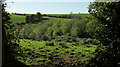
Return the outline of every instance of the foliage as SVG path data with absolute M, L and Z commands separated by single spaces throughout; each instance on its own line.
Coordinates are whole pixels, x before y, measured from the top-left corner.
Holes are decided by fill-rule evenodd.
M 72 24 L 71 35 L 73 36 L 82 37 L 80 38 L 87 37 L 87 32 L 85 30 L 87 21 L 86 23 L 86 20 L 82 20 L 78 21 L 77 20 Z
M 119 4 L 119 2 L 117 3 L 107 2 L 109 3 L 100 3 L 97 2 L 93 3 L 90 7 L 90 11 L 91 9 L 90 14 L 91 14 L 96 18 L 98 19 L 101 24 L 98 26 L 97 27 L 96 33 L 97 31 L 100 32 L 96 34 L 96 37 L 100 39 L 99 40 L 103 43 L 105 44 L 103 45 L 106 45 L 113 42 L 115 40 L 116 42 L 119 36 L 118 33 L 119 29 L 118 29 L 120 25 L 119 20 L 119 10 L 120 12 L 119 8 L 120 8 L 118 4 Z M 104 37 L 104 40 L 101 38 Z M 102 28 L 103 31 L 101 31 Z M 113 7 L 116 6 L 115 8 Z
M 11 14 L 20 15 L 25 16 L 26 14 L 17 13 L 13 13 Z
M 95 32 L 96 28 L 99 29 L 96 27 L 98 27 L 100 23 L 99 23 L 98 19 L 94 18 L 91 14 L 91 17 L 90 15 L 88 19 L 87 17 L 88 23 L 86 23 L 85 32 L 87 32 L 88 37 L 92 38 L 96 38 L 95 37 L 96 30 Z
M 91 19 L 97 18 L 97 19 L 99 23 L 95 28 L 95 32 L 94 35 L 95 35 L 94 37 L 100 41 L 101 41 L 101 43 L 105 46 L 104 50 L 100 48 L 99 47 L 96 51 L 96 57 L 92 59 L 91 64 L 94 65 L 102 67 L 107 67 L 112 66 L 119 67 L 120 59 L 119 60 L 120 50 L 119 52 L 120 47 L 119 42 L 120 44 L 120 37 L 119 39 L 120 35 L 119 36 L 120 32 L 119 34 L 120 22 L 119 20 L 120 16 L 120 2 L 93 2 L 89 7 L 89 11 L 90 13 L 94 18 Z M 104 63 L 101 63 L 102 62 Z
M 33 23 L 42 21 L 42 17 L 41 13 L 37 12 L 39 13 L 36 13 L 36 15 L 32 14 L 33 15 L 27 15 L 26 18 L 26 23 Z
M 29 23 L 30 21 L 29 17 L 30 18 L 31 17 L 27 16 L 26 17 L 26 23 Z
M 14 35 L 14 33 L 15 29 L 13 24 L 11 24 L 13 23 L 8 20 L 10 20 L 9 13 L 5 11 L 5 6 L 6 8 L 7 4 L 2 3 L 2 46 L 3 50 L 2 48 L 3 54 L 2 59 L 3 57 L 3 61 L 2 64 L 3 62 L 2 66 L 5 67 L 11 66 L 14 65 L 18 65 L 25 66 L 25 65 L 17 61 L 18 60 L 14 58 L 17 56 L 17 50 L 16 50 L 18 47 L 19 45 L 15 42 L 18 41 Z
M 9 50 L 13 43 L 12 42 L 14 39 L 14 34 L 13 36 L 14 32 L 13 34 L 14 28 L 14 24 L 13 26 L 11 22 L 8 21 L 10 20 L 9 13 L 5 11 L 4 7 L 5 9 L 6 5 L 2 4 L 2 5 L 3 8 L 2 9 L 2 21 L 3 21 L 2 25 L 2 29 L 3 33 L 2 32 L 3 36 L 3 41 L 4 47 L 5 45 L 8 50 Z M 11 51 L 12 51 L 12 50 L 11 49 Z
M 35 24 L 29 23 L 24 23 L 26 24 L 20 23 L 19 26 L 17 22 L 15 25 L 16 27 L 16 31 L 19 31 L 20 32 L 19 35 L 16 35 L 20 37 L 20 38 L 31 39 L 42 40 L 42 36 L 43 36 L 45 32 L 46 34 L 46 36 L 61 36 L 68 35 L 68 37 L 70 36 L 74 36 L 72 35 L 76 34 L 76 37 L 85 37 L 89 36 L 85 34 L 87 34 L 85 27 L 86 29 L 86 23 L 89 21 L 85 19 L 84 21 L 84 19 L 80 20 L 71 19 L 61 18 L 56 18 L 52 17 L 43 16 L 41 17 L 46 20 L 41 21 L 41 23 L 33 23 Z M 76 31 L 75 29 L 74 31 L 74 27 L 77 27 Z M 27 17 L 29 17 L 32 15 L 27 15 Z M 13 16 L 15 15 L 10 15 Z M 29 21 L 28 19 L 27 21 Z M 74 32 L 75 31 L 77 32 Z
M 38 15 L 36 15 L 38 19 L 39 20 L 43 19 L 41 18 L 42 16 L 40 12 L 35 13 Z
M 52 20 L 54 19 L 45 20 L 38 24 L 28 24 L 24 25 L 20 32 L 22 32 L 20 34 L 26 33 L 24 34 L 26 35 L 30 35 L 32 38 L 32 34 L 40 35 L 41 37 L 46 31 L 46 35 L 51 36 L 58 36 L 67 35 L 71 36 L 82 37 L 83 38 L 88 36 L 86 30 L 86 23 L 88 23 L 88 21 L 84 20 L 71 20 L 71 21 L 67 19 L 62 20 L 57 18 L 56 19 Z
M 70 30 L 71 32 L 72 25 L 75 21 L 73 19 L 72 21 L 68 21 L 64 23 L 63 22 L 61 27 L 60 27 L 62 31 L 63 35 L 65 35 L 69 34 L 70 36 Z

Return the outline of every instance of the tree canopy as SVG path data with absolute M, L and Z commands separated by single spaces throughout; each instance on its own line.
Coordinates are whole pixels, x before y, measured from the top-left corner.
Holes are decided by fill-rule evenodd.
M 97 24 L 95 24 L 95 33 L 93 34 L 93 38 L 94 37 L 99 40 L 100 40 L 103 45 L 105 46 L 104 51 L 102 48 L 98 48 L 96 51 L 96 57 L 93 59 L 91 64 L 94 65 L 96 65 L 102 67 L 114 66 L 116 67 L 120 66 L 119 64 L 120 62 L 119 55 L 120 57 L 119 51 L 120 53 L 120 34 L 119 36 L 120 32 L 119 34 L 120 28 L 119 30 L 120 26 L 120 20 L 119 22 L 120 14 L 120 2 L 94 2 L 90 4 L 89 7 L 89 12 L 91 15 L 92 19 L 97 19 Z M 95 23 L 95 21 L 90 21 L 93 23 Z M 104 63 L 101 63 L 102 62 Z

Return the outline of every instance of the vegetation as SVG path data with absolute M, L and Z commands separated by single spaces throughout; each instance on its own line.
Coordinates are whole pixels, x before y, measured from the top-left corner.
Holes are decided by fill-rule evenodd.
M 33 40 L 21 39 L 20 42 L 21 51 L 19 52 L 17 53 L 19 53 L 18 60 L 26 64 L 27 65 L 39 65 L 43 64 L 46 65 L 48 64 L 53 65 L 57 64 L 55 65 L 64 65 L 69 64 L 78 65 L 83 64 L 83 65 L 88 63 L 88 60 L 93 57 L 94 57 L 94 54 L 93 53 L 97 47 L 97 45 L 88 44 L 84 45 L 80 44 L 79 42 L 73 43 L 66 42 L 62 41 L 60 42 L 44 41 L 37 41 Z
M 7 4 L 3 4 L 2 2 L 2 35 L 3 33 L 2 38 L 2 48 L 3 54 L 2 52 L 3 56 L 2 54 L 3 59 L 2 64 L 3 67 L 16 66 L 20 65 L 23 66 L 27 66 L 25 65 L 24 64 L 19 62 L 19 61 L 16 60 L 18 59 L 15 59 L 17 53 L 16 49 L 17 49 L 19 45 L 16 43 L 15 43 L 17 40 L 14 35 L 14 32 L 12 31 L 15 31 L 14 25 L 8 20 L 10 20 L 9 13 L 5 11 L 5 8 Z
M 86 29 L 86 23 L 88 23 L 88 22 L 87 18 L 85 19 L 77 19 L 73 18 L 73 19 L 66 18 L 50 17 L 46 15 L 47 16 L 42 16 L 42 21 L 37 22 L 33 23 L 26 23 L 23 25 L 22 26 L 18 25 L 16 27 L 16 36 L 20 38 L 20 43 L 18 51 L 22 51 L 17 53 L 19 53 L 18 60 L 26 64 L 27 65 L 38 65 L 45 64 L 43 65 L 49 64 L 53 65 L 55 64 L 60 65 L 60 64 L 64 65 L 68 64 L 69 65 L 73 64 L 74 65 L 82 65 L 80 64 L 86 65 L 83 63 L 88 63 L 88 60 L 90 60 L 90 58 L 94 57 L 94 55 L 93 53 L 97 47 L 97 46 L 99 43 L 98 41 L 90 38 L 87 38 L 88 36 L 87 32 L 85 31 Z M 57 58 L 60 58 L 59 54 L 60 55 L 64 56 L 68 55 L 68 57 L 63 58 L 63 60 L 57 60 Z M 40 56 L 45 55 L 42 57 L 38 57 L 39 59 L 34 58 L 35 55 L 36 57 L 39 53 Z M 82 55 L 82 58 L 87 58 L 85 59 L 76 59 L 76 58 L 80 58 Z M 28 52 L 33 52 L 29 56 Z M 54 62 L 53 60 L 57 61 L 59 63 Z M 54 56 L 56 56 L 56 60 L 55 58 L 54 60 Z M 14 17 L 14 14 L 11 14 L 11 16 L 13 15 Z M 38 51 L 43 51 L 42 53 Z M 70 59 L 69 60 L 65 59 L 66 58 Z M 64 62 L 64 61 L 68 61 L 69 62 Z M 75 56 L 79 56 L 77 57 L 75 58 Z M 41 62 L 44 61 L 45 63 Z M 26 17 L 28 17 L 27 14 Z M 28 19 L 24 18 L 25 19 L 27 20 Z M 15 26 L 17 24 L 16 22 Z M 29 17 L 31 16 L 30 14 Z M 43 49 L 38 49 L 41 48 Z M 57 54 L 56 52 L 57 49 Z M 70 55 L 73 54 L 75 55 Z M 83 18 L 85 18 L 84 16 Z M 47 48 L 47 52 L 46 50 Z M 28 39 L 30 40 L 27 40 Z M 36 45 L 38 46 L 35 46 Z M 67 52 L 69 53 L 66 53 Z M 32 54 L 34 55 L 31 55 Z M 28 59 L 25 59 L 26 58 Z M 62 62 L 64 63 L 61 63 Z
M 23 25 L 22 29 L 20 26 L 21 31 L 20 29 L 20 37 L 28 35 L 27 36 L 29 35 L 31 38 L 34 34 L 34 36 L 40 36 L 41 37 L 45 32 L 46 34 L 44 35 L 49 36 L 59 36 L 66 35 L 78 37 L 83 37 L 83 38 L 88 36 L 87 32 L 85 31 L 86 23 L 89 21 L 83 20 L 70 19 L 62 18 L 55 18 L 51 17 L 43 16 L 43 20 L 41 21 L 39 22 L 41 23 L 32 24 L 26 23 L 28 24 Z
M 119 46 L 120 40 L 119 30 L 120 24 L 119 19 L 120 13 L 119 15 L 120 9 L 120 2 L 116 3 L 112 2 L 94 2 L 89 5 L 89 14 L 41 14 L 42 13 L 38 12 L 35 14 L 20 14 L 16 13 L 14 14 L 10 14 L 11 20 L 10 20 L 15 27 L 14 36 L 15 37 L 9 40 L 18 39 L 18 42 L 15 44 L 19 44 L 19 47 L 15 50 L 19 51 L 16 53 L 18 54 L 17 59 L 21 62 L 27 65 L 33 66 L 36 65 L 76 65 L 81 66 L 104 67 L 108 67 L 112 66 L 119 67 L 120 65 L 120 44 Z M 4 29 L 9 30 L 6 25 L 5 27 L 7 27 Z M 11 34 L 6 34 L 7 37 L 7 35 L 9 36 Z M 10 26 L 11 27 L 12 26 L 8 24 L 8 26 Z
M 26 23 L 30 23 L 31 21 L 31 23 L 40 22 L 42 20 L 42 16 L 41 13 L 38 12 L 37 15 L 31 14 L 33 15 L 27 16 L 26 17 Z
M 25 23 L 25 17 L 27 16 L 16 15 L 14 14 L 10 14 L 10 18 L 12 18 L 10 20 L 13 24 L 18 23 Z
M 119 22 L 120 14 L 119 15 L 120 8 L 119 10 L 120 6 L 120 2 L 107 2 L 103 3 L 96 2 L 92 3 L 91 3 L 89 7 L 89 11 L 92 16 L 92 19 L 96 18 L 98 23 L 100 24 L 94 25 L 95 26 L 95 30 L 93 31 L 97 32 L 93 34 L 93 38 L 94 37 L 100 41 L 104 46 L 106 48 L 102 49 L 100 47 L 96 50 L 96 54 L 97 54 L 95 58 L 93 58 L 91 62 L 90 61 L 91 65 L 95 66 L 106 67 L 110 67 L 108 66 L 115 67 L 113 66 L 118 67 L 120 66 L 120 40 L 119 35 L 120 37 L 119 33 L 120 34 L 119 32 L 120 30 L 119 31 L 120 25 L 120 20 Z M 90 21 L 92 22 L 90 23 L 96 23 L 94 22 Z M 115 8 L 113 7 L 116 6 Z M 102 62 L 104 63 L 101 63 Z

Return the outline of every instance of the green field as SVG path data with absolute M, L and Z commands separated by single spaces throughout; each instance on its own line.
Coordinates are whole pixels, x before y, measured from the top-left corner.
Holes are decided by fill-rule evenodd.
M 25 18 L 26 16 L 19 15 L 11 14 L 10 15 L 10 19 L 11 17 L 10 21 L 13 23 L 18 23 L 25 22 Z M 66 20 L 64 19 L 69 20 L 71 19 L 61 18 L 54 18 L 46 16 L 43 16 L 43 18 L 48 18 L 50 20 L 54 19 L 63 20 L 63 19 Z M 90 15 L 88 14 L 72 14 L 72 16 L 80 16 L 84 18 L 85 17 Z M 71 14 L 48 14 L 46 15 L 58 16 L 69 15 Z M 26 15 L 30 15 L 32 14 L 28 14 Z
M 119 32 L 120 24 L 119 20 L 120 16 L 119 12 L 120 12 L 119 8 L 120 8 L 119 2 L 117 3 L 107 2 L 101 3 L 103 2 L 97 3 L 99 2 L 91 2 L 88 6 L 88 14 L 81 14 L 80 12 L 76 14 L 71 12 L 69 13 L 71 14 L 40 14 L 42 13 L 38 12 L 35 14 L 30 14 L 14 13 L 10 14 L 9 12 L 5 11 L 5 9 L 7 6 L 7 4 L 2 2 L 2 9 L 3 19 L 2 17 L 3 22 L 2 26 L 3 36 L 2 35 L 3 41 L 3 53 L 3 58 L 4 62 L 3 63 L 3 67 L 13 66 L 15 63 L 15 66 L 20 65 L 27 67 L 120 67 L 120 39 Z M 76 8 L 78 4 L 76 4 L 72 7 L 76 7 L 74 9 Z M 69 6 L 68 4 L 64 5 L 61 6 Z M 53 3 L 52 6 L 54 6 Z
M 22 16 L 24 15 L 16 15 L 12 14 L 10 15 L 11 19 L 10 21 L 15 25 L 17 34 L 16 37 L 19 37 L 20 42 L 18 43 L 19 45 L 18 54 L 18 58 L 17 56 L 18 61 L 22 62 L 27 65 L 39 65 L 44 64 L 42 65 L 53 64 L 65 64 L 80 65 L 84 64 L 83 65 L 88 63 L 88 59 L 89 60 L 94 57 L 95 54 L 94 54 L 96 47 L 97 49 L 98 44 L 97 42 L 93 42 L 93 40 L 92 38 L 92 42 L 88 42 L 90 38 L 86 38 L 83 36 L 86 36 L 84 32 L 86 23 L 88 23 L 89 22 L 83 19 L 90 15 L 88 14 L 72 14 L 72 16 L 79 16 L 83 17 L 80 19 L 70 18 L 72 19 L 66 18 L 60 18 L 59 16 L 67 15 L 71 15 L 69 14 L 52 14 L 46 15 L 48 16 L 42 16 L 42 18 L 43 20 L 39 22 L 29 23 L 24 22 L 26 21 L 25 17 L 28 15 Z M 26 23 L 23 25 L 17 25 L 17 23 Z M 56 16 L 58 16 L 59 17 L 50 17 L 49 15 Z M 29 15 L 30 17 L 30 14 Z M 83 38 L 80 38 L 81 37 Z
M 27 65 L 34 65 L 47 64 L 51 63 L 55 64 L 59 64 L 62 61 L 67 61 L 64 63 L 68 64 L 66 63 L 73 64 L 82 64 L 82 63 L 86 64 L 89 62 L 87 62 L 90 58 L 94 57 L 94 54 L 93 53 L 97 47 L 97 45 L 89 44 L 85 44 L 83 45 L 78 42 L 74 43 L 64 42 L 65 41 L 61 42 L 57 42 L 43 41 L 28 40 L 26 39 L 20 39 L 20 49 L 23 50 L 17 53 L 19 53 L 18 60 L 26 64 Z M 77 43 L 77 47 L 76 45 Z M 57 59 L 54 59 L 55 58 Z
M 11 14 L 10 15 L 11 20 L 10 18 L 10 20 L 13 24 L 18 23 L 24 23 L 25 22 L 25 18 L 26 16 L 17 15 Z

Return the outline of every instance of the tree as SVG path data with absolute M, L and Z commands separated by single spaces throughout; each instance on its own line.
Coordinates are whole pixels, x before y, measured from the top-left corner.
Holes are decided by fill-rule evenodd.
M 41 21 L 42 20 L 42 16 L 40 12 L 35 13 L 37 14 L 38 21 Z
M 33 23 L 34 23 L 35 15 L 33 13 L 30 17 L 30 22 Z
M 3 67 L 16 66 L 18 65 L 19 67 L 19 65 L 24 66 L 26 66 L 24 64 L 17 61 L 17 59 L 15 59 L 17 53 L 18 52 L 14 50 L 18 47 L 18 44 L 13 42 L 16 42 L 16 39 L 14 35 L 14 28 L 15 30 L 14 25 L 13 26 L 11 22 L 8 21 L 10 20 L 9 13 L 5 11 L 5 8 L 7 4 L 3 4 L 2 2 L 2 35 L 3 33 L 2 38 L 2 46 L 3 50 L 2 48 L 3 53 L 3 57 L 2 55 L 3 59 L 2 63 L 4 63 L 2 65 Z
M 95 30 L 97 25 L 99 25 L 99 23 L 97 19 L 95 17 L 93 20 L 92 16 L 88 16 L 90 17 L 88 19 L 87 17 L 88 23 L 86 23 L 85 31 L 87 32 L 88 36 L 88 37 L 93 38 L 94 38 L 95 33 L 94 35 L 95 32 L 96 34 Z
M 86 21 L 84 20 L 76 20 L 74 21 L 76 22 L 72 23 L 71 32 L 70 32 L 72 36 L 82 37 L 81 38 L 83 37 L 87 37 L 85 29 L 86 25 Z M 69 29 L 70 29 L 70 28 L 69 27 Z
M 96 51 L 96 57 L 92 59 L 91 64 L 92 65 L 94 65 L 102 67 L 110 67 L 108 66 L 114 67 L 112 66 L 117 67 L 119 67 L 120 65 L 119 66 L 120 60 L 120 34 L 119 36 L 120 32 L 119 34 L 120 28 L 119 30 L 120 26 L 120 20 L 119 22 L 120 14 L 120 2 L 94 2 L 90 4 L 89 7 L 89 13 L 94 17 L 91 19 L 97 18 L 97 20 L 99 23 L 100 24 L 96 24 L 95 33 L 94 32 L 94 37 L 98 40 L 104 45 L 104 49 L 100 47 L 98 47 L 98 49 Z M 102 62 L 104 63 L 101 63 Z
M 26 23 L 30 23 L 30 17 L 28 16 L 26 16 Z
M 71 21 L 67 22 L 63 23 L 65 22 L 62 23 L 61 21 L 62 24 L 60 28 L 62 31 L 63 35 L 65 35 L 69 33 L 69 35 L 72 27 L 72 23 L 73 25 L 74 21 Z
M 120 27 L 119 16 L 120 18 L 119 13 L 120 15 L 119 10 L 120 12 L 119 7 L 120 9 L 119 4 L 119 2 L 117 3 L 112 2 L 104 3 L 95 2 L 94 4 L 90 5 L 90 9 L 89 10 L 90 14 L 94 16 L 96 18 L 97 18 L 100 23 L 101 24 L 97 27 L 96 32 L 100 32 L 96 34 L 96 38 L 99 38 L 100 41 L 105 45 L 109 44 L 111 42 L 112 44 L 115 39 L 117 42 L 117 38 L 120 36 L 119 33 L 120 30 L 118 28 Z M 104 38 L 104 40 L 100 38 L 105 37 Z M 101 29 L 104 29 L 102 32 Z M 116 6 L 115 8 L 113 7 Z M 92 11 L 91 9 L 92 7 Z
M 68 15 L 67 18 L 70 19 L 73 17 L 70 15 Z

